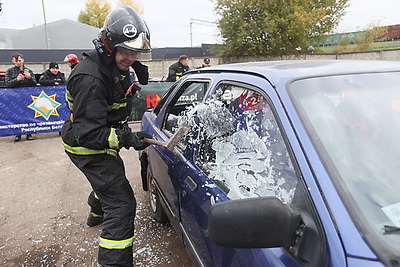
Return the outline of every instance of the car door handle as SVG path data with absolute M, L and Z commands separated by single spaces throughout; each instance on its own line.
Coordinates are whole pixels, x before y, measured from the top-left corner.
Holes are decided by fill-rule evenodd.
M 191 192 L 193 192 L 197 190 L 198 186 L 196 182 L 189 176 L 187 176 L 184 181 L 184 182 L 189 188 Z

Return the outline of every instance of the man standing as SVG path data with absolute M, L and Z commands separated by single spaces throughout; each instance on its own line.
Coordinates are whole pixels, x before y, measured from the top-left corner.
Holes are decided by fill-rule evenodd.
M 33 71 L 28 68 L 24 66 L 24 59 L 22 54 L 16 52 L 12 54 L 12 63 L 16 66 L 7 69 L 5 79 L 5 83 L 7 87 L 28 87 L 36 85 L 36 79 Z M 18 143 L 21 139 L 21 135 L 16 135 L 14 141 Z M 31 133 L 26 135 L 27 140 L 33 140 Z
M 66 83 L 64 74 L 63 73 L 59 71 L 59 67 L 57 63 L 55 62 L 50 62 L 49 67 L 49 69 L 42 73 L 42 74 L 39 79 L 39 83 L 42 85 L 47 86 L 52 86 L 63 85 Z
M 208 67 L 212 66 L 210 64 L 210 58 L 204 58 L 202 65 L 196 69 L 206 68 L 204 67 Z
M 185 72 L 189 70 L 190 69 L 188 65 L 189 60 L 188 56 L 184 55 L 181 55 L 179 58 L 178 62 L 177 62 L 173 64 L 169 67 L 169 71 L 168 76 L 166 81 L 173 82 L 177 81 L 183 74 Z
M 26 87 L 35 86 L 36 84 L 36 79 L 34 73 L 30 69 L 25 66 L 24 65 L 24 59 L 21 53 L 13 53 L 12 56 L 12 62 L 15 66 L 8 69 L 6 73 L 5 79 L 5 83 L 7 87 Z
M 136 207 L 136 202 L 132 188 L 125 174 L 124 164 L 119 154 L 119 149 L 132 147 L 137 151 L 145 148 L 149 145 L 143 141 L 143 137 L 152 138 L 150 134 L 143 132 L 132 132 L 127 124 L 127 119 L 132 111 L 132 98 L 138 87 L 130 82 L 129 68 L 132 66 L 141 84 L 148 84 L 148 67 L 137 61 L 138 53 L 150 53 L 150 35 L 146 24 L 132 8 L 123 5 L 111 12 L 105 20 L 104 27 L 100 30 L 98 39 L 93 40 L 96 49 L 83 54 L 84 58 L 80 62 L 72 71 L 68 80 L 66 94 L 68 104 L 72 112 L 70 118 L 64 123 L 62 131 L 62 138 L 65 150 L 71 160 L 84 174 L 90 183 L 93 190 L 90 194 L 88 200 L 91 210 L 87 222 L 88 227 L 103 223 L 103 229 L 100 235 L 98 261 L 101 266 L 133 266 L 133 259 L 134 222 Z

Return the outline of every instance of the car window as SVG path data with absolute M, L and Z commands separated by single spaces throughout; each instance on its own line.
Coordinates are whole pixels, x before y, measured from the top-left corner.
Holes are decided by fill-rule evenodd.
M 188 112 L 189 120 L 192 128 L 197 127 L 198 131 L 195 156 L 196 164 L 227 193 L 228 197 L 232 199 L 268 196 L 275 196 L 285 203 L 290 203 L 294 195 L 297 183 L 296 175 L 273 111 L 267 97 L 254 87 L 231 83 L 221 83 L 216 89 L 209 100 L 198 105 Z
M 400 196 L 398 192 L 400 185 L 399 173 L 400 169 L 400 148 L 398 140 L 400 133 L 400 91 L 399 85 L 400 73 L 377 73 L 342 75 L 323 77 L 316 77 L 298 80 L 290 84 L 289 91 L 291 97 L 310 138 L 328 172 L 352 216 L 363 231 L 371 238 L 375 236 L 395 248 L 400 247 L 400 235 L 391 229 L 400 229 Z M 373 240 L 371 244 L 380 244 L 384 242 Z
M 178 92 L 174 96 L 171 102 L 169 102 L 166 113 L 164 119 L 162 129 L 165 134 L 169 136 L 173 135 L 179 127 L 183 120 L 188 109 L 196 105 L 203 100 L 206 91 L 208 87 L 209 83 L 208 81 L 187 81 L 180 87 Z M 164 105 L 164 101 L 160 105 Z
M 161 109 L 165 104 L 165 103 L 168 98 L 170 94 L 171 95 L 174 90 L 176 86 L 176 84 L 174 85 L 168 90 L 157 104 L 155 108 L 154 109 L 153 113 L 156 115 L 158 115 Z

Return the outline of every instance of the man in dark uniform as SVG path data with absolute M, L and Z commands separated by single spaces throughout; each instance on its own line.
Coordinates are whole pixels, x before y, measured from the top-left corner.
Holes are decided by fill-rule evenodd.
M 183 74 L 185 72 L 189 70 L 190 69 L 188 65 L 189 58 L 185 55 L 181 55 L 179 58 L 178 62 L 177 62 L 173 64 L 169 67 L 169 71 L 168 76 L 166 81 L 170 82 L 174 82 L 178 80 Z
M 151 52 L 149 31 L 145 23 L 133 9 L 123 5 L 111 12 L 107 17 L 97 39 L 93 40 L 96 49 L 83 54 L 84 58 L 80 62 L 72 71 L 68 80 L 66 95 L 68 104 L 72 112 L 70 118 L 65 121 L 62 130 L 62 138 L 65 150 L 71 160 L 84 174 L 90 183 L 93 190 L 90 194 L 88 200 L 91 210 L 87 221 L 88 227 L 103 223 L 103 229 L 100 235 L 98 261 L 101 266 L 133 266 L 134 219 L 136 210 L 136 202 L 133 191 L 125 174 L 124 164 L 119 154 L 119 150 L 123 147 L 127 149 L 131 147 L 138 151 L 145 148 L 149 145 L 143 141 L 143 137 L 152 138 L 150 134 L 143 132 L 131 132 L 127 122 L 132 109 L 132 98 L 139 86 L 130 82 L 129 67 L 133 68 L 141 84 L 148 84 L 148 68 L 137 60 L 138 54 L 145 54 Z
M 202 65 L 196 69 L 206 68 L 204 67 L 208 67 L 212 66 L 210 64 L 210 58 L 204 58 Z

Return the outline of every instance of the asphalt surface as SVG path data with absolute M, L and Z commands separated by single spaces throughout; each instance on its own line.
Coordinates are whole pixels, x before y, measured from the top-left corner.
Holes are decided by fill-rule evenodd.
M 88 212 L 87 197 L 91 190 L 89 183 L 83 175 L 70 161 L 63 149 L 60 136 L 57 132 L 33 135 L 34 141 L 27 141 L 24 134 L 20 142 L 14 143 L 14 136 L 0 137 L 0 266 L 97 266 L 98 239 L 102 226 L 89 227 L 85 225 Z M 125 163 L 127 176 L 133 188 L 138 203 L 135 223 L 134 266 L 181 266 L 189 267 L 193 266 L 180 240 L 169 224 L 163 225 L 156 222 L 150 217 L 148 197 L 147 192 L 142 191 L 138 155 L 136 151 L 122 149 L 121 155 Z M 131 124 L 134 131 L 139 128 L 139 124 Z

